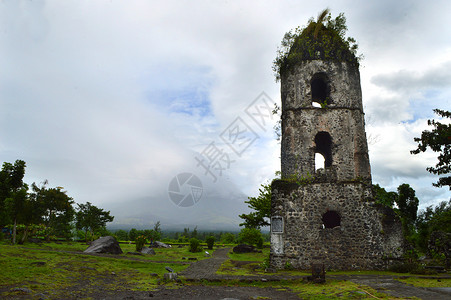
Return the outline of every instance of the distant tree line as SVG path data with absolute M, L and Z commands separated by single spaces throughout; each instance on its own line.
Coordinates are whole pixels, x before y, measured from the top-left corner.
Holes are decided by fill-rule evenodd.
M 33 182 L 30 186 L 23 181 L 25 173 L 26 163 L 22 160 L 16 160 L 14 164 L 8 162 L 4 162 L 0 171 L 0 230 L 0 238 L 4 238 L 6 234 L 11 235 L 11 240 L 13 244 L 25 242 L 30 237 L 39 237 L 49 240 L 59 238 L 70 239 L 77 235 L 76 230 L 84 230 L 84 238 L 88 239 L 88 232 L 90 233 L 89 238 L 94 238 L 95 234 L 106 230 L 106 223 L 114 220 L 109 211 L 98 208 L 90 203 L 78 204 L 60 187 L 49 187 L 47 179 L 39 185 Z
M 195 239 L 207 243 L 212 240 L 217 243 L 226 244 L 234 244 L 244 242 L 243 238 L 246 239 L 246 235 L 240 232 L 207 231 L 198 231 L 197 226 L 192 230 L 189 228 L 184 228 L 183 231 L 162 231 L 160 228 L 160 223 L 158 220 L 153 229 L 142 229 L 140 230 L 133 228 L 128 231 L 121 229 L 115 231 L 114 234 L 117 239 L 121 241 L 135 241 L 137 237 L 144 236 L 150 242 L 159 240 L 170 243 L 190 243 L 191 239 Z M 261 235 L 263 243 L 269 241 L 269 233 L 259 233 L 259 238 Z

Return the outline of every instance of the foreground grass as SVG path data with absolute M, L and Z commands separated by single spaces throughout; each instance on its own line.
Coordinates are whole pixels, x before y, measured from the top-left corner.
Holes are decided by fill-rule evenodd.
M 50 244 L 45 246 L 52 248 L 47 250 L 42 248 L 37 249 L 6 245 L 0 245 L 0 284 L 1 296 L 11 295 L 10 288 L 27 288 L 36 293 L 52 291 L 59 291 L 51 296 L 57 298 L 67 296 L 59 293 L 66 290 L 75 291 L 82 290 L 86 293 L 100 285 L 112 291 L 128 289 L 133 290 L 149 290 L 155 288 L 158 282 L 166 272 L 165 267 L 171 267 L 175 272 L 179 272 L 188 267 L 188 264 L 172 263 L 166 262 L 162 263 L 154 262 L 141 256 L 128 259 L 126 255 L 106 257 L 61 252 L 61 247 Z M 176 249 L 174 257 L 183 254 L 188 255 L 187 249 Z M 64 250 L 73 252 L 75 245 L 69 245 Z M 165 256 L 165 262 L 169 258 Z M 166 248 L 162 253 L 167 252 Z
M 451 287 L 451 279 L 440 279 L 424 277 L 410 277 L 408 278 L 401 278 L 397 279 L 398 281 L 418 287 Z
M 347 299 L 396 299 L 396 298 L 377 291 L 368 286 L 364 286 L 345 280 L 329 280 L 324 284 L 316 284 L 305 282 L 302 280 L 283 280 L 275 282 L 265 282 L 258 280 L 251 282 L 245 282 L 237 280 L 227 280 L 229 281 L 209 282 L 205 281 L 198 284 L 213 286 L 244 286 L 242 287 L 248 286 L 264 288 L 269 287 L 274 288 L 278 290 L 289 291 L 293 292 L 298 295 L 300 299 L 340 299 L 338 298 Z
M 198 259 L 205 259 L 204 253 L 189 253 L 187 247 L 175 248 L 155 249 L 158 255 L 151 255 L 141 256 L 126 254 L 115 256 L 100 256 L 86 255 L 81 252 L 86 249 L 88 245 L 76 243 L 46 243 L 41 245 L 29 244 L 21 246 L 0 245 L 0 298 L 13 297 L 18 294 L 10 290 L 14 288 L 26 288 L 31 290 L 33 294 L 44 293 L 50 298 L 62 299 L 67 298 L 86 298 L 92 292 L 100 289 L 104 291 L 151 290 L 156 288 L 166 271 L 164 267 L 170 267 L 177 273 L 188 267 L 183 257 L 194 257 Z M 268 255 L 268 248 L 262 253 L 238 254 L 229 254 L 230 259 L 223 264 L 217 273 L 229 275 L 259 275 L 254 282 L 233 280 L 214 282 L 189 283 L 194 284 L 233 286 L 273 287 L 284 290 L 288 289 L 299 295 L 303 299 L 372 299 L 377 298 L 384 299 L 391 298 L 368 287 L 344 280 L 335 280 L 332 275 L 402 275 L 397 273 L 369 271 L 355 272 L 328 272 L 328 278 L 326 284 L 313 284 L 306 282 L 301 279 L 275 281 L 261 281 L 262 275 L 275 275 L 266 273 L 260 265 Z M 439 280 L 426 277 L 398 279 L 405 283 L 423 287 L 451 287 L 451 279 L 443 279 Z M 311 273 L 287 270 L 276 272 L 276 275 L 306 276 Z M 135 245 L 121 244 L 124 253 L 135 251 Z
M 393 299 L 393 297 L 377 291 L 367 286 L 363 286 L 346 280 L 329 280 L 324 284 L 319 284 L 305 283 L 295 284 L 289 287 L 303 299 L 335 299 L 339 298 L 350 299 Z
M 244 253 L 238 254 L 231 251 L 227 255 L 232 259 L 230 260 L 241 261 L 256 261 L 261 263 L 264 259 L 269 257 L 270 248 L 264 248 L 260 251 L 262 251 L 262 253 Z

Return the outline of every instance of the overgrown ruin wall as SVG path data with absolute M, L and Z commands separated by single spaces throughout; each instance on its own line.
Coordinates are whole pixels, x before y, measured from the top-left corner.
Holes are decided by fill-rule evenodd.
M 398 258 L 402 256 L 404 242 L 400 220 L 394 214 L 392 210 L 378 206 L 374 200 L 371 189 L 371 172 L 366 137 L 358 66 L 345 62 L 314 60 L 302 61 L 285 74 L 281 74 L 282 120 L 281 165 L 282 180 L 275 181 L 272 186 L 271 223 L 271 242 L 270 263 L 271 267 L 280 269 L 289 265 L 299 269 L 309 269 L 313 263 L 324 263 L 326 268 L 339 270 L 354 269 L 381 269 L 385 267 L 390 258 Z M 320 155 L 324 158 L 324 166 L 316 166 L 315 156 Z
M 302 269 L 309 269 L 313 263 L 324 263 L 326 268 L 339 270 L 348 269 L 381 269 L 385 267 L 387 262 L 384 258 L 401 256 L 403 251 L 402 232 L 399 219 L 385 209 L 376 205 L 372 200 L 371 189 L 361 182 L 333 183 L 316 183 L 301 185 L 280 180 L 273 183 L 272 188 L 272 217 L 282 220 L 282 232 L 271 234 L 271 266 L 281 270 L 288 264 L 295 268 Z M 326 229 L 328 211 L 335 213 L 339 216 L 339 225 Z

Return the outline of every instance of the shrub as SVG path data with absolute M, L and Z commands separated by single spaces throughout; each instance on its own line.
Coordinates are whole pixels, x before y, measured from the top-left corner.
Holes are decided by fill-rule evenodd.
M 284 269 L 287 270 L 293 270 L 294 268 L 291 263 L 287 261 L 284 266 Z
M 221 240 L 222 242 L 227 244 L 231 244 L 235 242 L 235 235 L 232 233 L 225 233 L 221 235 Z
M 213 236 L 208 236 L 206 239 L 206 241 L 208 249 L 211 249 L 209 250 L 213 249 L 214 244 L 215 240 L 215 237 Z
M 198 252 L 202 251 L 202 248 L 200 246 L 200 242 L 199 240 L 195 238 L 191 238 L 189 242 L 190 242 L 189 251 L 192 252 Z
M 128 236 L 131 241 L 136 240 L 136 239 L 138 236 L 138 231 L 134 228 L 133 228 L 129 231 Z
M 244 228 L 240 231 L 238 239 L 239 243 L 243 243 L 251 245 L 258 245 L 259 243 L 263 244 L 263 238 L 261 233 L 259 229 L 253 228 Z
M 146 237 L 145 237 L 142 235 L 141 235 L 137 237 L 135 241 L 136 247 L 136 251 L 139 252 L 141 251 L 144 246 L 146 242 Z
M 262 236 L 258 241 L 257 240 L 256 246 L 258 249 L 262 249 L 263 247 L 263 243 L 264 241 Z
M 389 271 L 399 273 L 409 273 L 419 269 L 419 268 L 418 264 L 414 263 L 397 263 L 399 264 L 395 264 L 389 267 Z
M 418 267 L 417 269 L 413 270 L 410 272 L 411 274 L 420 275 L 435 275 L 439 273 L 435 270 L 431 269 L 427 269 L 423 267 Z
M 269 268 L 270 266 L 270 261 L 269 254 L 263 261 L 260 266 L 261 266 L 262 269 L 265 270 Z
M 117 239 L 118 240 L 123 241 L 127 241 L 128 239 L 128 235 L 127 231 L 123 230 L 117 230 L 115 233 L 115 235 Z
M 182 236 L 178 238 L 177 242 L 180 243 L 186 243 L 188 242 L 188 238 L 184 236 Z

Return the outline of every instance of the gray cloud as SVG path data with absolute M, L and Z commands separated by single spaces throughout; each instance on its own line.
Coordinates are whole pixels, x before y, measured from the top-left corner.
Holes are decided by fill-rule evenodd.
M 420 72 L 413 70 L 402 70 L 387 74 L 382 74 L 372 77 L 371 82 L 376 85 L 389 90 L 397 92 L 403 91 L 408 92 L 430 89 L 451 88 L 451 61 L 449 61 L 433 67 L 422 72 Z
M 324 7 L 316 3 L 310 4 L 290 2 L 228 2 L 216 3 L 205 1 L 186 3 L 175 1 L 82 2 L 76 1 L 2 1 L 0 5 L 0 151 L 2 161 L 27 160 L 26 182 L 49 180 L 51 185 L 64 186 L 77 202 L 90 202 L 112 209 L 118 220 L 139 220 L 159 218 L 166 221 L 180 219 L 180 224 L 208 223 L 224 210 L 224 223 L 236 223 L 238 211 L 246 209 L 244 201 L 248 195 L 256 195 L 259 184 L 270 178 L 279 167 L 279 147 L 273 139 L 270 124 L 266 132 L 257 127 L 260 138 L 242 157 L 235 157 L 236 162 L 215 185 L 206 182 L 206 198 L 197 206 L 179 213 L 167 197 L 167 185 L 171 178 L 181 172 L 196 172 L 204 176 L 193 157 L 211 142 L 219 140 L 220 133 L 263 91 L 276 101 L 280 101 L 279 84 L 275 83 L 271 69 L 277 46 L 287 30 L 303 24 Z M 394 183 L 395 176 L 412 179 L 424 176 L 422 168 L 434 159 L 429 157 L 417 163 L 404 153 L 411 148 L 411 138 L 421 132 L 422 126 L 385 127 L 380 124 L 398 124 L 415 117 L 424 107 L 411 104 L 412 90 L 433 88 L 439 92 L 428 100 L 439 103 L 449 86 L 450 63 L 432 59 L 449 51 L 449 41 L 443 38 L 451 27 L 437 3 L 425 4 L 406 1 L 365 3 L 359 7 L 344 0 L 331 7 L 334 15 L 345 11 L 351 35 L 357 38 L 366 57 L 362 76 L 367 114 L 375 116 L 372 130 L 382 138 L 371 150 L 374 178 L 386 178 L 388 184 Z M 433 33 L 425 24 L 440 24 L 441 30 Z M 202 212 L 209 216 L 209 221 L 202 220 Z

